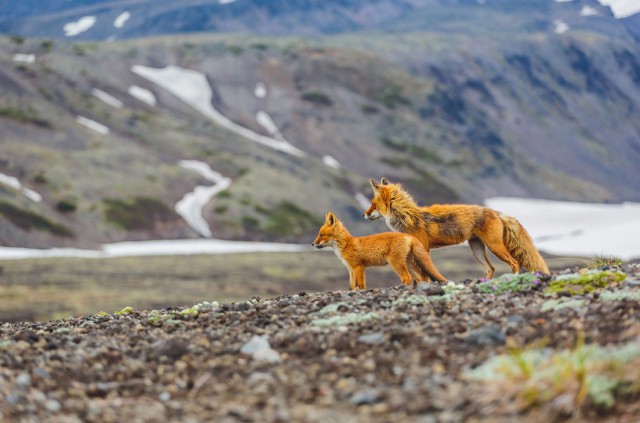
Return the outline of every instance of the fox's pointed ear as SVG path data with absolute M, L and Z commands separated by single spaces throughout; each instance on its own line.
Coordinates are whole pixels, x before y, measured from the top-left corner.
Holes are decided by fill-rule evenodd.
M 336 218 L 335 214 L 333 212 L 329 211 L 326 216 L 326 223 L 331 226 L 332 226 L 335 224 Z
M 381 180 L 381 185 L 389 185 L 390 183 L 388 179 L 383 177 Z
M 372 179 L 369 180 L 371 186 L 374 191 L 377 191 L 379 187 L 379 185 Z

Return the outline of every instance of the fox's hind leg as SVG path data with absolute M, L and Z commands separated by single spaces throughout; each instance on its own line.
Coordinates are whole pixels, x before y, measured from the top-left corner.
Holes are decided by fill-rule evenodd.
M 488 249 L 497 257 L 511 267 L 513 273 L 518 273 L 519 269 L 519 263 L 511 256 L 506 247 L 503 240 L 503 234 L 504 228 L 501 221 L 497 219 L 488 223 L 487 224 L 486 231 L 483 236 L 479 236 Z
M 484 278 L 492 278 L 495 270 L 490 261 L 484 244 L 480 239 L 476 238 L 471 238 L 468 242 L 471 250 L 474 257 L 482 266 L 485 272 Z M 485 261 L 483 262 L 481 258 L 481 253 Z M 484 265 L 486 261 L 486 266 Z
M 392 256 L 387 258 L 388 262 L 395 271 L 400 278 L 403 285 L 411 285 L 413 282 L 413 278 L 409 269 L 407 257 L 403 257 L 402 259 L 395 258 Z

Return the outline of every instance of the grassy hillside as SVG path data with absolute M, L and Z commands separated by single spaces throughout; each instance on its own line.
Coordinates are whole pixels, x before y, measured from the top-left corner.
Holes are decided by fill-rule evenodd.
M 197 185 L 212 184 L 177 164 L 182 159 L 199 159 L 233 181 L 230 188 L 205 207 L 204 215 L 216 238 L 307 242 L 327 210 L 335 210 L 354 233 L 363 234 L 381 230 L 362 221 L 356 194 L 370 195 L 367 180 L 384 176 L 403 183 L 424 204 L 455 201 L 478 202 L 489 196 L 508 195 L 589 201 L 638 200 L 640 192 L 632 182 L 640 152 L 637 148 L 638 121 L 634 117 L 640 105 L 640 53 L 623 39 L 611 38 L 595 32 L 576 32 L 559 40 L 547 31 L 533 31 L 504 46 L 495 35 L 484 35 L 480 45 L 476 35 L 445 36 L 441 33 L 351 34 L 313 40 L 294 38 L 260 38 L 236 35 L 199 35 L 108 43 L 76 43 L 8 38 L 0 40 L 3 95 L 0 99 L 1 173 L 17 177 L 24 186 L 44 196 L 37 204 L 7 186 L 0 185 L 0 244 L 39 247 L 54 245 L 93 246 L 99 243 L 124 240 L 198 237 L 174 211 L 174 204 Z M 266 111 L 287 140 L 308 154 L 305 158 L 293 157 L 260 145 L 222 127 L 162 88 L 130 71 L 135 64 L 158 68 L 173 65 L 202 72 L 213 89 L 212 105 L 231 121 L 260 135 L 270 135 L 255 116 Z M 140 86 L 154 94 L 158 106 L 150 106 L 127 93 L 132 86 Z M 108 127 L 106 136 L 77 124 L 80 115 Z M 96 88 L 120 100 L 122 108 L 110 106 L 92 94 Z M 34 53 L 35 63 L 12 61 L 14 53 Z M 254 88 L 262 82 L 267 90 L 266 98 L 255 97 Z M 325 156 L 336 158 L 342 167 L 334 168 L 322 163 Z

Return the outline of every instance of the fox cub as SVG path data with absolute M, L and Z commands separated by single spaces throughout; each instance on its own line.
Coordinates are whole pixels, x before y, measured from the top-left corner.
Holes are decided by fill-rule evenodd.
M 338 256 L 348 269 L 350 278 L 350 290 L 357 288 L 366 289 L 365 268 L 373 266 L 382 266 L 389 263 L 401 279 L 402 284 L 409 285 L 413 282 L 415 276 L 420 280 L 428 281 L 431 275 L 424 260 L 428 253 L 419 240 L 410 235 L 396 232 L 388 232 L 367 236 L 353 237 L 333 212 L 328 212 L 325 221 L 312 245 L 319 249 L 329 246 L 333 247 Z

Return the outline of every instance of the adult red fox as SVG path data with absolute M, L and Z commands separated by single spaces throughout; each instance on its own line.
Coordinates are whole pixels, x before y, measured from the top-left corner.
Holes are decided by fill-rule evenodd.
M 522 225 L 514 218 L 500 213 L 492 209 L 476 205 L 465 205 L 437 204 L 426 207 L 419 207 L 412 196 L 399 185 L 391 183 L 383 177 L 380 184 L 370 179 L 374 194 L 371 205 L 364 215 L 365 220 L 374 220 L 384 216 L 388 227 L 396 231 L 410 234 L 418 238 L 427 250 L 457 244 L 467 240 L 475 258 L 484 268 L 486 278 L 491 278 L 495 270 L 488 257 L 485 246 L 501 260 L 508 264 L 515 274 L 522 266 L 531 271 L 549 272 L 547 265 L 535 247 L 531 238 Z M 481 254 L 486 264 L 481 260 Z
M 410 285 L 414 279 L 410 269 L 422 280 L 429 280 L 430 276 L 435 278 L 424 258 L 429 256 L 423 245 L 413 236 L 406 234 L 394 232 L 388 232 L 367 236 L 358 237 L 352 236 L 333 212 L 328 212 L 324 223 L 319 230 L 318 237 L 311 243 L 315 248 L 333 247 L 341 260 L 348 269 L 350 278 L 350 290 L 357 288 L 366 289 L 365 268 L 372 266 L 382 266 L 389 263 L 397 273 L 404 285 Z

